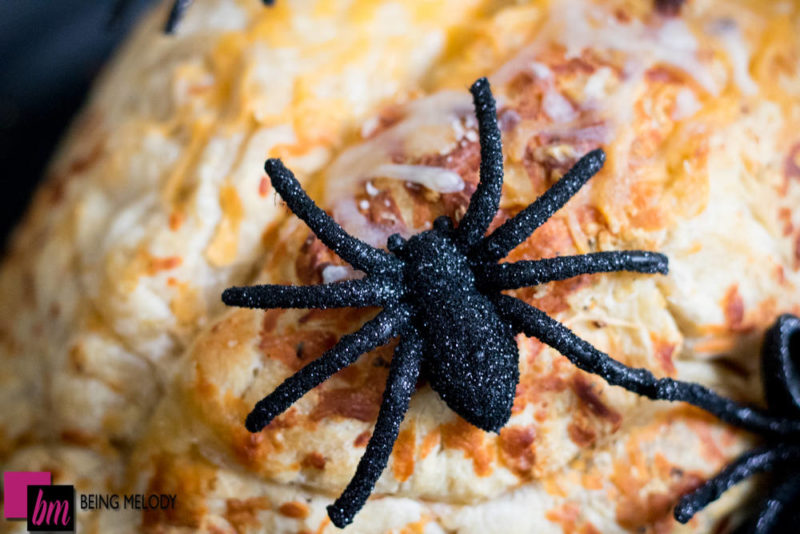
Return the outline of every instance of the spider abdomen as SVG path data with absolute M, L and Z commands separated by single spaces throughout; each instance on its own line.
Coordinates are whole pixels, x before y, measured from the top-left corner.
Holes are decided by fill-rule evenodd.
M 479 293 L 475 292 L 449 299 L 438 309 L 428 309 L 423 315 L 424 328 L 428 329 L 430 334 L 424 350 L 424 362 L 430 384 L 451 409 L 472 424 L 486 431 L 496 432 L 506 424 L 510 416 L 519 377 L 518 364 L 518 348 L 511 328 L 499 319 L 490 300 Z
M 452 228 L 448 220 L 442 219 L 437 222 L 435 229 L 413 236 L 402 248 L 400 255 L 405 263 L 405 278 L 412 291 L 407 297 L 416 310 L 415 325 L 426 341 L 423 351 L 425 371 L 430 384 L 451 409 L 472 424 L 486 431 L 498 431 L 509 419 L 518 380 L 518 350 L 511 327 L 498 316 L 493 303 L 477 289 L 476 280 L 468 259 L 452 238 Z

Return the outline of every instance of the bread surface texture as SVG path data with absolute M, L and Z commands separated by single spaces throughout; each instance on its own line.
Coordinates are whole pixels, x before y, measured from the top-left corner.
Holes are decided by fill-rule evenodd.
M 656 250 L 670 257 L 669 275 L 596 274 L 509 292 L 553 316 L 611 357 L 661 376 L 699 382 L 741 402 L 762 402 L 759 347 L 763 333 L 779 314 L 800 311 L 800 2 L 687 0 L 676 10 L 660 10 L 649 0 L 276 1 L 269 9 L 256 0 L 195 0 L 173 36 L 161 32 L 171 2 L 163 2 L 147 15 L 103 74 L 9 244 L 0 268 L 0 459 L 3 470 L 45 470 L 80 493 L 176 494 L 175 509 L 77 511 L 79 532 L 333 533 L 325 510 L 352 477 L 377 415 L 395 342 L 371 352 L 305 396 L 260 433 L 250 434 L 242 423 L 253 405 L 284 380 L 376 314 L 378 309 L 274 310 L 226 309 L 219 297 L 227 286 L 261 283 L 311 285 L 359 276 L 286 209 L 262 169 L 265 159 L 279 156 L 312 197 L 350 233 L 379 248 L 393 232 L 407 237 L 430 228 L 438 215 L 461 219 L 478 182 L 480 152 L 469 84 L 487 75 L 497 100 L 505 164 L 503 196 L 492 229 L 530 204 L 591 149 L 604 148 L 607 164 L 573 199 L 504 261 L 630 249 Z M 426 383 L 419 383 L 389 463 L 372 496 L 346 533 L 553 534 L 718 532 L 754 496 L 750 484 L 739 485 L 684 526 L 671 517 L 675 502 L 755 442 L 752 437 L 686 405 L 648 401 L 587 374 L 538 340 L 519 335 L 520 379 L 510 423 L 497 434 L 482 432 L 456 416 Z M 6 531 L 26 527 L 4 521 Z

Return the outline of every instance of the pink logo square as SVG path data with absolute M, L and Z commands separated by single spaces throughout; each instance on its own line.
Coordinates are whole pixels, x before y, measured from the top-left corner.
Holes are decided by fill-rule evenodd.
M 25 519 L 27 515 L 27 485 L 51 485 L 51 474 L 48 472 L 5 472 L 3 477 L 4 483 L 4 515 L 6 519 Z

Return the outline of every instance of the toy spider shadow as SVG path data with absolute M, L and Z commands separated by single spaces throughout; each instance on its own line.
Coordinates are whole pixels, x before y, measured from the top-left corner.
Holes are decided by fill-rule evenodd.
M 340 497 L 327 510 L 335 526 L 346 527 L 365 503 L 388 460 L 420 373 L 453 411 L 478 428 L 496 433 L 509 419 L 519 376 L 516 334 L 523 333 L 553 347 L 582 370 L 601 376 L 609 383 L 653 399 L 688 402 L 740 427 L 774 436 L 800 436 L 800 420 L 780 419 L 721 397 L 705 387 L 668 378 L 658 379 L 646 369 L 630 368 L 599 351 L 541 310 L 500 292 L 593 273 L 623 271 L 666 274 L 669 260 L 661 254 L 643 251 L 614 251 L 509 263 L 497 263 L 554 214 L 602 167 L 605 157 L 600 149 L 587 153 L 548 191 L 489 235 L 485 234 L 499 206 L 503 180 L 503 156 L 494 100 L 487 79 L 481 78 L 471 87 L 478 123 L 481 152 L 480 182 L 457 229 L 448 217 L 437 218 L 434 228 L 406 239 L 396 234 L 389 237 L 386 251 L 372 247 L 347 233 L 309 198 L 293 175 L 278 159 L 267 160 L 265 167 L 273 185 L 295 215 L 301 218 L 328 248 L 368 276 L 364 278 L 314 286 L 266 285 L 228 288 L 221 297 L 226 304 L 251 308 L 324 308 L 381 306 L 385 309 L 356 332 L 342 337 L 337 345 L 287 379 L 256 405 L 245 421 L 248 430 L 257 433 L 303 395 L 355 361 L 360 355 L 399 337 L 374 431 L 354 476 Z M 683 523 L 733 484 L 756 471 L 800 461 L 800 446 L 786 445 L 752 453 L 682 499 L 674 515 Z M 791 416 L 800 411 L 800 394 L 792 390 Z M 786 394 L 769 404 L 788 407 Z M 800 482 L 779 491 L 800 493 Z

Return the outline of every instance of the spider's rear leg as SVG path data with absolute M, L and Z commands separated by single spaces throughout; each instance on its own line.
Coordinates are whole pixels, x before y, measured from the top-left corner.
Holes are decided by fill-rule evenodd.
M 416 330 L 409 328 L 402 336 L 393 356 L 381 407 L 373 432 L 353 478 L 339 498 L 327 509 L 333 524 L 342 529 L 350 523 L 363 506 L 387 464 L 399 431 L 400 425 L 408 408 L 411 396 L 415 389 L 419 373 L 422 353 L 422 343 Z
M 503 258 L 513 249 L 520 244 L 572 198 L 583 185 L 600 170 L 605 160 L 605 153 L 600 149 L 596 149 L 583 156 L 562 178 L 529 206 L 504 223 L 491 234 L 478 244 L 475 250 L 476 257 L 487 262 L 495 262 Z
M 676 520 L 682 523 L 686 523 L 698 512 L 720 497 L 728 489 L 754 474 L 770 471 L 782 465 L 792 464 L 796 466 L 800 465 L 800 446 L 779 446 L 772 448 L 763 448 L 754 450 L 742 455 L 715 476 L 693 491 L 683 496 L 676 507 L 674 513 Z
M 493 297 L 498 312 L 516 331 L 535 338 L 557 350 L 580 369 L 599 376 L 611 385 L 622 387 L 637 394 L 656 400 L 681 401 L 700 407 L 723 421 L 764 435 L 783 436 L 800 434 L 800 420 L 772 417 L 760 410 L 739 404 L 715 393 L 702 385 L 666 378 L 657 378 L 647 369 L 629 367 L 598 350 L 542 311 L 518 299 L 499 293 Z
M 525 260 L 512 263 L 489 264 L 478 268 L 479 282 L 484 288 L 496 290 L 516 289 L 566 279 L 585 274 L 624 271 L 652 274 L 658 273 L 666 274 L 668 270 L 668 258 L 662 254 L 645 251 L 611 251 L 572 256 L 566 256 L 536 260 Z
M 273 392 L 257 403 L 246 419 L 245 426 L 251 432 L 259 432 L 277 416 L 282 413 L 309 391 L 323 382 L 342 369 L 353 363 L 360 355 L 386 343 L 398 334 L 408 323 L 411 313 L 410 307 L 402 304 L 384 310 L 354 333 L 343 336 L 335 346 L 288 378 L 276 388 Z
M 482 239 L 499 207 L 503 182 L 503 160 L 501 135 L 497 121 L 496 106 L 488 80 L 480 77 L 470 88 L 478 123 L 481 159 L 480 164 L 480 181 L 470 200 L 467 210 L 460 222 L 458 228 L 457 239 L 463 250 L 468 251 Z
M 355 268 L 371 274 L 378 273 L 400 271 L 402 262 L 387 252 L 373 247 L 349 234 L 334 220 L 314 203 L 302 188 L 292 172 L 287 169 L 279 159 L 268 159 L 265 164 L 265 171 L 269 175 L 273 186 L 287 204 L 292 212 L 306 223 L 318 238 L 329 248 Z
M 222 300 L 226 305 L 239 307 L 267 309 L 276 308 L 316 308 L 320 309 L 350 307 L 381 306 L 389 302 L 397 300 L 402 294 L 402 289 L 397 280 L 389 278 L 372 278 L 344 281 L 312 286 L 262 285 L 227 288 L 222 295 Z

